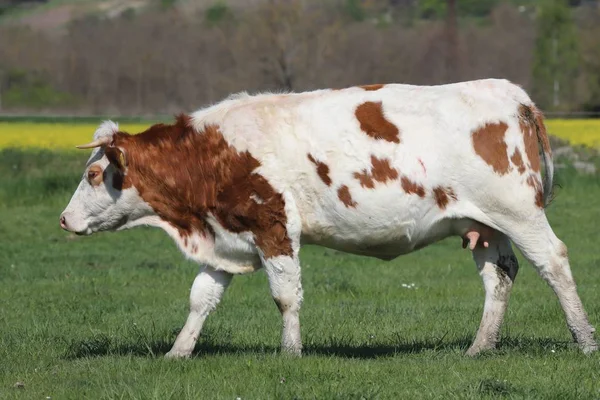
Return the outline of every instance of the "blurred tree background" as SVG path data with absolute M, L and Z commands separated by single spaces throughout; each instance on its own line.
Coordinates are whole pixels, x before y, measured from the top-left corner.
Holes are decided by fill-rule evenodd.
M 102 0 L 42 0 L 34 1 L 0 0 L 0 112 L 135 115 L 167 114 L 194 110 L 238 91 L 295 91 L 373 83 L 435 84 L 488 77 L 505 78 L 523 86 L 545 111 L 600 111 L 600 0 Z

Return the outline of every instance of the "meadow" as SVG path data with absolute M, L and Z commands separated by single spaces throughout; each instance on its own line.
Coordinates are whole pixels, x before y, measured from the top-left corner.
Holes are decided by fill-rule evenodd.
M 88 141 L 96 124 L 58 125 L 0 122 L 0 389 L 0 399 L 339 399 L 500 398 L 600 399 L 600 355 L 583 356 L 572 342 L 556 298 L 523 257 L 497 350 L 472 359 L 463 355 L 477 331 L 482 311 L 484 292 L 469 251 L 461 249 L 459 238 L 450 238 L 418 252 L 386 262 L 308 246 L 301 251 L 305 300 L 301 314 L 304 354 L 299 360 L 279 353 L 281 319 L 270 295 L 264 272 L 235 278 L 221 304 L 208 320 L 191 360 L 164 360 L 188 313 L 188 292 L 198 267 L 185 260 L 165 234 L 149 228 L 80 238 L 60 230 L 57 219 L 79 181 L 89 151 L 71 151 L 73 145 Z M 598 247 L 600 212 L 600 178 L 596 175 L 581 175 L 569 168 L 557 171 L 558 194 L 547 213 L 558 236 L 568 245 L 573 273 L 592 324 L 600 329 L 600 258 Z M 46 137 L 49 131 L 57 132 L 53 139 L 42 143 L 26 136 L 35 134 Z M 131 130 L 144 127 L 131 124 Z

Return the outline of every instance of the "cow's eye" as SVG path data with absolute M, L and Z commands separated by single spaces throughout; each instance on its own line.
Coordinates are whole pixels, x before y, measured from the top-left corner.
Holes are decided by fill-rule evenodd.
M 88 170 L 87 174 L 87 178 L 90 184 L 94 186 L 95 186 L 99 185 L 102 181 L 102 169 L 93 167 Z

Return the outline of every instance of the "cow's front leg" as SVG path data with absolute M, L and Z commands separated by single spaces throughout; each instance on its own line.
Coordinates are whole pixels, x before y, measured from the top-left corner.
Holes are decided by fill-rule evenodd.
M 297 255 L 293 256 L 279 256 L 263 259 L 263 264 L 268 276 L 271 293 L 274 300 L 283 318 L 282 339 L 282 350 L 295 355 L 300 355 L 302 347 L 300 329 L 299 315 L 303 294 L 301 283 L 301 277 L 299 261 Z
M 171 358 L 189 357 L 194 349 L 197 340 L 205 320 L 209 313 L 217 306 L 232 278 L 232 274 L 222 271 L 218 271 L 208 267 L 203 267 L 195 279 L 191 289 L 190 298 L 190 312 L 185 325 L 179 334 L 172 348 L 165 356 Z
M 504 235 L 498 232 L 494 232 L 492 237 L 488 238 L 488 248 L 480 243 L 473 249 L 473 257 L 483 281 L 485 292 L 485 300 L 483 314 L 480 326 L 473 344 L 467 351 L 467 355 L 473 356 L 484 350 L 494 349 L 498 339 L 501 324 L 507 307 L 511 289 L 518 271 L 518 262 L 513 252 L 509 239 Z

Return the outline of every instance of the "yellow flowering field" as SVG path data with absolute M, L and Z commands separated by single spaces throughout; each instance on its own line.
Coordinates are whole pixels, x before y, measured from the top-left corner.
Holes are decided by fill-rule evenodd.
M 75 149 L 76 145 L 91 142 L 94 131 L 100 124 L 84 123 L 39 123 L 17 122 L 0 122 L 0 149 L 10 147 L 29 148 L 66 149 Z M 150 123 L 140 124 L 126 124 L 119 124 L 120 130 L 131 133 L 139 133 L 146 129 L 151 125 Z
M 570 119 L 550 119 L 546 121 L 548 134 L 567 140 L 573 145 L 584 145 L 598 149 L 600 149 L 600 119 L 580 119 L 576 120 Z
M 74 149 L 75 145 L 89 142 L 98 124 L 86 123 L 39 123 L 17 122 L 0 122 L 0 148 L 17 147 L 60 149 Z M 583 119 L 579 120 L 549 119 L 546 124 L 550 134 L 567 140 L 574 145 L 580 144 L 600 149 L 600 119 Z M 121 130 L 132 133 L 138 133 L 146 129 L 151 123 L 127 123 L 119 125 Z

